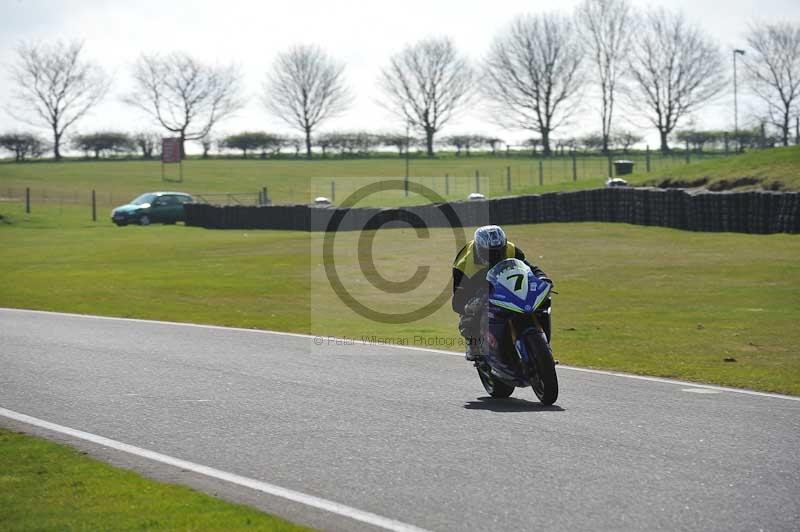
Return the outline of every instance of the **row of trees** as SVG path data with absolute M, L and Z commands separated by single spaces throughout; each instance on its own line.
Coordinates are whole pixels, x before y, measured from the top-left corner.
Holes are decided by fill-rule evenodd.
M 759 127 L 745 128 L 732 132 L 721 130 L 700 130 L 692 129 L 677 131 L 673 137 L 675 141 L 689 146 L 694 151 L 701 152 L 705 149 L 709 149 L 741 151 L 747 148 L 769 148 L 781 144 L 782 140 L 779 135 L 771 134 L 767 132 L 766 122 L 762 122 Z M 800 117 L 795 122 L 794 143 L 800 145 Z
M 310 139 L 312 147 L 318 148 L 324 157 L 334 153 L 343 156 L 364 156 L 382 150 L 396 150 L 401 157 L 411 148 L 427 150 L 427 139 L 411 136 L 401 132 L 377 133 L 366 131 L 333 131 L 321 133 Z M 203 148 L 203 156 L 207 157 L 213 148 L 217 153 L 230 152 L 241 152 L 242 157 L 256 156 L 266 158 L 288 152 L 298 159 L 307 147 L 308 138 L 258 131 L 246 131 L 217 138 L 207 135 L 198 141 Z M 144 159 L 150 159 L 160 154 L 161 135 L 156 132 L 139 132 L 132 134 L 119 131 L 99 131 L 91 133 L 74 135 L 69 141 L 73 149 L 84 153 L 84 157 L 97 159 L 118 155 L 138 154 Z M 765 123 L 759 127 L 732 131 L 694 129 L 677 131 L 672 137 L 673 141 L 699 152 L 708 149 L 738 151 L 747 148 L 773 147 L 781 141 L 778 137 L 767 135 Z M 476 133 L 464 133 L 438 138 L 436 147 L 454 149 L 456 156 L 470 156 L 472 151 L 490 151 L 492 155 L 528 150 L 535 156 L 541 150 L 543 143 L 540 137 L 530 137 L 517 146 L 512 146 L 500 138 Z M 630 148 L 644 139 L 630 130 L 610 135 L 607 140 L 598 132 L 579 137 L 551 139 L 554 152 L 578 150 L 600 152 L 615 148 L 627 153 Z M 0 133 L 0 147 L 13 153 L 17 161 L 40 156 L 48 149 L 48 143 L 36 134 L 25 132 Z M 794 142 L 800 144 L 800 129 Z
M 553 13 L 518 16 L 496 36 L 484 58 L 477 64 L 465 57 L 448 37 L 433 37 L 411 44 L 392 56 L 377 77 L 383 104 L 424 140 L 427 155 L 433 155 L 437 136 L 459 112 L 473 108 L 481 96 L 494 122 L 505 128 L 529 130 L 536 134 L 546 155 L 552 152 L 553 135 L 576 118 L 587 89 L 596 95 L 601 149 L 608 150 L 621 101 L 631 113 L 645 119 L 659 132 L 661 150 L 669 150 L 669 137 L 686 117 L 721 93 L 728 82 L 727 62 L 720 46 L 680 13 L 659 8 L 639 13 L 627 0 L 584 0 L 570 17 Z M 207 139 L 216 125 L 243 106 L 242 75 L 237 67 L 205 64 L 184 53 L 141 56 L 133 67 L 134 90 L 122 99 L 150 116 L 155 124 L 186 141 Z M 51 128 L 55 158 L 61 157 L 61 141 L 66 131 L 94 107 L 110 89 L 110 78 L 99 66 L 81 58 L 81 43 L 49 45 L 25 44 L 19 47 L 13 82 L 15 86 L 13 114 L 21 120 Z M 355 96 L 345 80 L 345 67 L 316 45 L 297 45 L 279 54 L 264 80 L 261 97 L 264 108 L 303 135 L 306 155 L 311 156 L 312 138 L 324 122 L 349 110 Z M 782 144 L 789 144 L 791 119 L 800 113 L 800 24 L 787 22 L 753 25 L 746 36 L 745 77 L 752 93 L 763 102 L 763 119 L 778 129 Z

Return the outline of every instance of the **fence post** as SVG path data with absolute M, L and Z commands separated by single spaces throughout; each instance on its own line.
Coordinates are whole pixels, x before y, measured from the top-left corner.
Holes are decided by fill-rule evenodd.
M 475 188 L 475 192 L 480 193 L 480 175 L 479 170 L 475 170 L 475 184 L 476 182 Z
M 651 170 L 651 163 L 650 152 L 649 143 L 646 147 L 646 171 L 649 173 Z
M 263 185 L 262 189 L 263 205 L 268 205 L 269 201 L 268 200 L 268 196 L 267 187 Z
M 30 188 L 26 186 L 26 213 L 30 213 L 31 212 L 30 207 Z
M 507 191 L 511 193 L 512 188 L 511 167 L 507 165 Z
M 543 186 L 544 171 L 543 166 L 543 157 L 539 157 L 538 163 L 539 165 L 539 186 Z
M 685 156 L 686 164 L 689 164 L 690 162 L 690 157 L 689 142 L 687 139 L 686 143 Z
M 331 201 L 334 202 L 335 200 L 335 181 L 331 181 Z
M 449 176 L 446 172 L 445 177 L 445 195 L 449 195 Z
M 92 193 L 92 221 L 96 223 L 96 192 L 93 188 Z
M 577 181 L 577 176 L 576 155 L 576 151 L 573 147 L 572 152 L 572 167 L 573 181 Z
M 610 154 L 608 156 L 608 176 L 609 178 L 613 178 L 613 173 L 612 158 Z

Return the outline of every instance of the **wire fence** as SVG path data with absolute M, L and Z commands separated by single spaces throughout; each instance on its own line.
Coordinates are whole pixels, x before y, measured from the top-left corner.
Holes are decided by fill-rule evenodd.
M 655 152 L 618 153 L 609 156 L 576 152 L 555 156 L 495 160 L 491 157 L 463 157 L 453 162 L 412 159 L 408 162 L 408 179 L 433 191 L 442 199 L 450 201 L 466 198 L 474 192 L 493 197 L 536 192 L 538 188 L 562 185 L 594 179 L 599 181 L 616 175 L 614 161 L 629 160 L 637 174 L 653 172 L 706 160 L 729 156 L 724 153 L 698 153 L 682 152 L 666 154 Z M 319 197 L 327 198 L 334 204 L 340 204 L 355 192 L 371 184 L 377 184 L 365 204 L 390 206 L 426 202 L 420 198 L 387 181 L 405 181 L 406 175 L 392 176 L 379 176 L 325 177 L 264 177 L 262 186 L 250 191 L 229 192 L 192 190 L 191 183 L 186 182 L 185 189 L 201 203 L 238 205 L 307 204 Z M 28 211 L 37 204 L 63 207 L 67 206 L 91 205 L 95 209 L 113 208 L 131 201 L 134 196 L 149 190 L 141 190 L 135 193 L 113 189 L 82 190 L 41 186 L 2 185 L 0 180 L 0 202 L 25 202 Z M 220 179 L 220 183 L 233 180 Z

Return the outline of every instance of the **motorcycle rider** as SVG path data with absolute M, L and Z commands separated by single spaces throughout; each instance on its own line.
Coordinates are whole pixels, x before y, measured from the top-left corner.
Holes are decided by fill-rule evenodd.
M 522 261 L 531 268 L 535 276 L 552 282 L 541 269 L 527 261 L 523 251 L 507 240 L 504 230 L 496 225 L 486 225 L 476 229 L 473 240 L 466 244 L 457 254 L 453 264 L 453 286 L 452 307 L 455 312 L 460 314 L 459 331 L 466 341 L 467 347 L 465 358 L 469 361 L 475 361 L 481 357 L 480 340 L 480 321 L 488 296 L 488 289 L 486 275 L 489 269 L 502 260 L 509 258 L 515 258 Z M 550 315 L 542 313 L 540 318 L 548 343 L 550 339 Z M 542 308 L 549 307 L 549 298 Z

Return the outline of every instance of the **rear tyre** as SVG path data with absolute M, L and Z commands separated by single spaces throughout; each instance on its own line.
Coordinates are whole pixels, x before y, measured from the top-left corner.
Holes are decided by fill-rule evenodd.
M 552 352 L 542 333 L 530 333 L 525 336 L 526 346 L 531 357 L 531 363 L 534 367 L 530 368 L 532 374 L 531 379 L 533 391 L 542 404 L 549 406 L 556 402 L 558 395 L 558 382 Z
M 146 226 L 150 224 L 151 222 L 150 218 L 146 215 L 142 215 L 139 219 L 139 225 Z
M 482 384 L 489 395 L 494 398 L 506 398 L 512 395 L 515 387 L 504 383 L 496 379 L 489 373 L 485 372 L 478 368 L 477 370 Z

